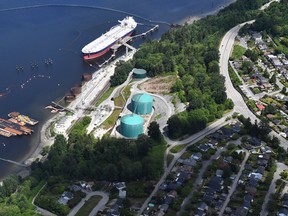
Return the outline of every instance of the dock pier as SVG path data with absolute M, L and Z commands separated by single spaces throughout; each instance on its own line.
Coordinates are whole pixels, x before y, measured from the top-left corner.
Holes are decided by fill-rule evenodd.
M 64 110 L 74 113 L 74 110 L 67 108 L 53 101 L 51 103 L 56 106 L 58 106 Z
M 11 160 L 3 158 L 0 158 L 0 160 L 8 163 L 12 163 L 12 164 L 24 167 L 28 167 L 28 165 L 21 163 Z

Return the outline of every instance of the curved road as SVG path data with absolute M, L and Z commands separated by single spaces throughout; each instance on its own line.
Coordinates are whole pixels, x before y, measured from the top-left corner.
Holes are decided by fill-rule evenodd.
M 220 70 L 220 74 L 222 74 L 225 78 L 225 84 L 227 96 L 228 98 L 232 99 L 232 100 L 234 104 L 234 110 L 242 115 L 247 118 L 249 117 L 250 118 L 252 123 L 254 123 L 256 119 L 259 123 L 259 120 L 251 110 L 249 109 L 241 95 L 234 87 L 231 81 L 228 70 L 228 65 L 230 54 L 232 51 L 235 38 L 238 34 L 238 33 L 242 26 L 253 23 L 256 20 L 252 20 L 238 25 L 233 28 L 226 33 L 221 42 L 219 50 L 220 54 L 220 64 L 219 62 Z M 285 149 L 287 149 L 288 145 L 288 144 L 287 140 L 274 131 L 271 131 L 270 135 L 277 137 L 280 141 L 280 146 L 284 148 Z
M 93 196 L 99 195 L 97 196 L 102 196 L 102 198 L 94 208 L 89 215 L 89 216 L 93 216 L 97 214 L 97 213 L 100 209 L 103 206 L 108 202 L 109 198 L 108 194 L 104 192 L 99 191 L 95 191 L 93 192 L 87 193 L 86 197 L 81 200 L 70 212 L 68 215 L 69 216 L 74 216 L 80 209 L 85 203 L 87 201 Z

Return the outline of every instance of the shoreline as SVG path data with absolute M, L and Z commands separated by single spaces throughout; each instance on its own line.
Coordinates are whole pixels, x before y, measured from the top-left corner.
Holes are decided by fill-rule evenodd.
M 231 0 L 229 3 L 221 5 L 217 8 L 215 8 L 215 9 L 211 11 L 207 11 L 203 13 L 203 12 L 199 14 L 189 16 L 185 18 L 178 22 L 178 24 L 183 25 L 186 23 L 189 25 L 194 23 L 196 21 L 206 17 L 210 15 L 214 15 L 218 14 L 218 12 L 231 4 L 236 2 L 238 0 Z
M 43 157 L 40 152 L 42 152 L 44 147 L 47 146 L 51 147 L 54 143 L 54 138 L 52 137 L 47 138 L 47 130 L 50 130 L 50 126 L 59 118 L 63 117 L 63 113 L 60 112 L 55 115 L 49 118 L 46 121 L 43 125 L 40 131 L 40 138 L 39 143 L 33 152 L 26 158 L 21 161 L 23 163 L 30 166 L 30 165 L 39 158 L 40 162 Z M 181 20 L 178 24 L 183 25 L 186 23 L 190 25 L 194 23 L 194 21 L 196 21 L 206 17 L 210 15 L 216 15 L 220 10 L 237 1 L 238 0 L 233 0 L 228 3 L 222 5 L 215 9 L 211 11 L 207 11 L 207 12 L 189 16 Z M 0 180 L 0 181 L 6 178 L 8 175 L 13 174 L 20 175 L 18 176 L 24 177 L 29 176 L 31 171 L 29 167 L 25 168 L 24 168 L 18 167 L 20 168 L 17 168 L 13 171 L 9 173 L 1 179 Z M 96 70 L 93 74 L 97 72 L 99 70 Z

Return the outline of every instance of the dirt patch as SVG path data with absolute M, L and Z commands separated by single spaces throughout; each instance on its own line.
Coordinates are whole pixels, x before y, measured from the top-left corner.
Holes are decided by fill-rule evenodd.
M 143 83 L 139 86 L 140 89 L 151 93 L 170 93 L 171 91 L 171 89 L 174 84 L 176 80 L 176 77 L 173 75 L 169 75 L 171 76 L 160 77 L 156 77 L 149 80 Z

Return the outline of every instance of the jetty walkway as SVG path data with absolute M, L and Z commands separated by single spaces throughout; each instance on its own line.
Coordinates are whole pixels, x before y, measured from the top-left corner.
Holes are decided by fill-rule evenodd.
M 30 165 L 28 165 L 21 163 L 11 160 L 3 158 L 0 157 L 0 160 L 6 162 L 14 164 L 20 166 L 24 167 L 28 167 Z

